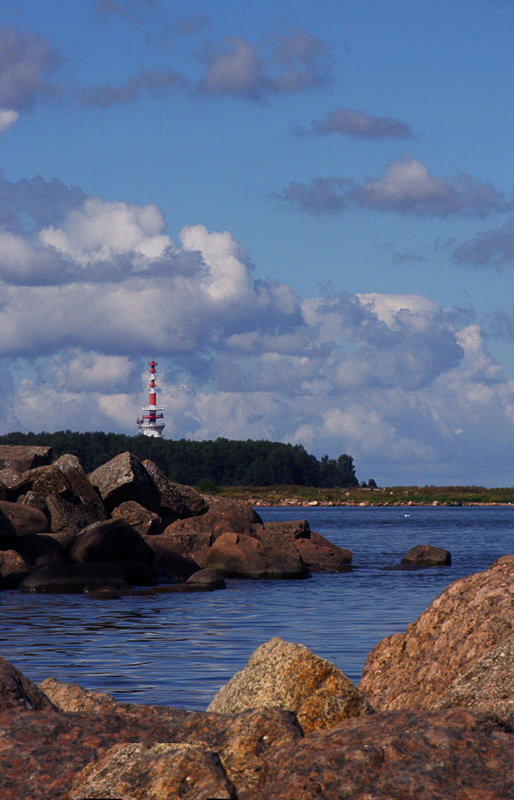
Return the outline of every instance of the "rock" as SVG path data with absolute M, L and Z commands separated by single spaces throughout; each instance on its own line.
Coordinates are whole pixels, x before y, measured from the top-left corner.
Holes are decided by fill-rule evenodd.
M 5 589 L 11 589 L 16 588 L 23 579 L 31 570 L 32 565 L 30 560 L 13 550 L 0 551 L 0 575 Z
M 194 573 L 187 579 L 186 583 L 202 584 L 207 585 L 216 590 L 226 588 L 226 584 L 223 578 L 216 570 L 210 569 L 201 569 Z
M 140 535 L 156 535 L 161 533 L 163 525 L 160 516 L 154 512 L 150 511 L 135 501 L 126 501 L 112 510 L 112 519 L 124 518 Z
M 23 472 L 16 485 L 11 488 L 16 497 L 26 493 L 32 491 L 41 498 L 46 498 L 47 495 L 66 495 L 71 496 L 72 492 L 70 484 L 62 472 L 55 465 L 47 465 L 37 467 Z
M 142 536 L 129 525 L 125 520 L 120 518 L 92 524 L 79 533 L 72 542 L 69 552 L 74 561 L 81 563 L 102 561 L 103 562 L 115 562 L 123 560 L 141 561 L 145 563 L 152 563 L 154 559 L 154 552 L 146 543 Z
M 26 493 L 18 496 L 17 495 L 16 502 L 20 504 L 30 506 L 38 509 L 44 514 L 48 522 L 49 528 L 51 525 L 51 515 L 45 499 L 31 490 Z
M 315 655 L 306 646 L 286 642 L 277 636 L 255 650 L 244 669 L 234 675 L 232 679 L 218 691 L 208 708 L 209 712 L 226 713 L 236 713 L 252 708 L 277 707 L 295 712 L 304 732 L 331 727 L 351 717 L 372 713 L 371 707 L 351 681 L 333 664 Z
M 14 498 L 13 497 L 12 493 L 8 486 L 0 479 L 0 500 L 5 500 L 10 501 Z
M 381 641 L 369 655 L 365 665 L 360 687 L 376 710 L 390 710 L 404 708 L 431 708 L 448 693 L 454 681 L 468 672 L 476 661 L 514 633 L 514 556 L 504 556 L 487 570 L 453 582 L 432 603 L 415 622 L 408 626 L 405 634 L 398 633 Z
M 152 479 L 139 459 L 128 451 L 117 456 L 101 466 L 89 475 L 89 481 L 98 491 L 106 508 L 110 512 L 117 506 L 126 501 L 133 500 L 156 513 L 160 512 L 160 497 Z
M 251 536 L 255 534 L 254 526 L 262 527 L 262 520 L 252 507 L 236 501 L 219 501 L 211 504 L 206 512 L 200 516 L 192 517 L 172 523 L 165 529 L 165 533 L 186 532 L 205 532 L 212 535 L 213 540 L 224 533 L 229 532 L 246 534 Z
M 170 481 L 152 460 L 146 459 L 142 463 L 151 477 L 159 494 L 163 516 L 168 517 L 174 520 L 197 516 L 201 515 L 207 511 L 208 506 L 204 498 L 191 487 Z
M 453 710 L 439 713 L 412 711 L 391 712 L 353 719 L 327 730 L 313 732 L 296 742 L 286 744 L 269 756 L 261 784 L 252 792 L 245 793 L 245 800 L 385 800 L 433 800 L 441 798 L 460 800 L 503 800 L 513 797 L 514 775 L 514 729 L 512 725 L 492 715 L 475 715 L 465 710 Z
M 49 530 L 48 520 L 43 512 L 33 507 L 7 501 L 0 501 L 0 526 L 4 527 L 1 521 L 2 517 L 10 522 L 15 532 L 16 536 L 20 537 L 30 533 L 42 533 Z
M 54 706 L 46 695 L 33 683 L 11 664 L 0 656 L 0 714 L 4 713 L 8 710 L 13 709 L 17 711 L 24 709 L 39 710 L 53 710 Z
M 420 544 L 410 549 L 401 560 L 401 565 L 426 566 L 445 566 L 451 564 L 451 552 L 442 548 L 425 545 Z
M 514 660 L 514 635 L 511 635 L 489 650 L 485 655 L 478 657 L 469 671 L 454 680 L 447 693 L 434 704 L 434 708 L 441 709 L 455 707 L 460 707 L 472 709 L 476 711 L 488 711 L 503 717 L 514 717 L 514 671 L 512 667 Z
M 108 563 L 88 563 L 86 564 L 72 564 L 60 566 L 46 566 L 35 570 L 22 580 L 20 587 L 24 592 L 43 593 L 78 593 L 89 592 L 108 585 L 127 592 L 129 588 L 125 581 L 121 570 L 117 565 Z
M 117 712 L 120 704 L 109 694 L 85 689 L 77 684 L 62 682 L 54 678 L 46 678 L 38 684 L 39 689 L 47 696 L 55 708 L 65 712 L 92 712 L 97 714 L 111 711 Z
M 260 784 L 267 760 L 272 752 L 285 743 L 300 740 L 302 733 L 294 714 L 274 708 L 247 712 L 237 715 L 221 715 L 187 711 L 159 706 L 139 706 L 106 701 L 104 694 L 94 701 L 89 693 L 83 709 L 73 714 L 55 710 L 33 711 L 8 710 L 1 715 L 2 743 L 0 750 L 0 774 L 2 778 L 2 800 L 69 800 L 69 791 L 77 773 L 89 763 L 98 761 L 113 745 L 141 742 L 148 748 L 157 743 L 198 745 L 218 753 L 230 781 L 237 787 L 240 799 Z M 66 708 L 66 688 L 59 690 L 59 703 Z M 72 686 L 69 693 L 79 709 L 81 702 Z
M 117 561 L 117 565 L 121 570 L 124 578 L 127 583 L 133 586 L 154 586 L 158 584 L 158 577 L 156 571 L 150 564 L 139 561 L 124 561 Z
M 64 531 L 78 532 L 89 525 L 98 522 L 105 521 L 107 517 L 105 510 L 96 503 L 73 496 L 68 498 L 57 495 L 47 495 L 45 500 L 50 518 L 51 531 L 56 533 Z
M 22 475 L 22 472 L 14 468 L 5 468 L 0 470 L 0 481 L 9 489 L 15 486 L 19 481 Z M 6 499 L 12 499 L 11 497 Z
M 211 547 L 192 553 L 192 557 L 199 567 L 215 569 L 225 577 L 264 578 L 271 579 L 304 578 L 309 577 L 309 571 L 301 559 L 285 549 L 276 549 L 259 540 L 253 536 L 230 532 L 219 535 Z
M 308 520 L 298 520 L 296 521 L 274 522 L 265 522 L 263 528 L 254 527 L 255 535 L 261 540 L 279 549 L 285 549 L 301 558 L 311 572 L 340 571 L 346 570 L 352 559 L 351 551 L 338 547 L 316 532 L 311 531 Z
M 80 461 L 75 455 L 69 454 L 64 454 L 54 462 L 54 466 L 64 475 L 68 482 L 74 495 L 84 502 L 97 506 L 99 516 L 102 515 L 105 520 L 105 509 L 102 501 L 97 491 L 91 483 Z
M 14 547 L 21 555 L 34 561 L 45 556 L 52 556 L 60 558 L 65 554 L 62 546 L 52 535 L 30 533 L 18 538 Z
M 192 575 L 199 570 L 199 566 L 192 560 L 182 555 L 170 547 L 163 535 L 146 537 L 145 541 L 154 554 L 154 566 L 158 567 L 167 571 L 176 580 L 181 581 L 185 581 Z
M 69 794 L 69 800 L 86 800 L 95 797 L 122 797 L 126 800 L 175 800 L 179 797 L 185 800 L 210 800 L 214 798 L 236 799 L 235 787 L 228 779 L 219 757 L 216 753 L 200 745 L 159 743 L 149 747 L 142 743 L 116 744 L 103 757 L 84 768 L 75 779 Z
M 210 547 L 214 539 L 213 534 L 208 531 L 175 531 L 170 524 L 158 538 L 158 542 L 162 545 L 164 544 L 175 552 L 188 556 L 196 551 L 206 547 Z
M 9 445 L 0 445 L 0 469 L 15 469 L 21 472 L 40 466 L 51 464 L 53 451 L 52 447 L 41 446 Z

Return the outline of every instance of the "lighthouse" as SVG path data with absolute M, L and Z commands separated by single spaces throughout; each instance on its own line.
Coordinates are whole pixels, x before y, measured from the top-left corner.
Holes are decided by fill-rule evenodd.
M 165 425 L 161 420 L 163 419 L 163 407 L 157 406 L 155 379 L 157 362 L 153 360 L 149 362 L 150 370 L 149 395 L 149 404 L 142 408 L 142 416 L 136 420 L 139 434 L 160 439 Z

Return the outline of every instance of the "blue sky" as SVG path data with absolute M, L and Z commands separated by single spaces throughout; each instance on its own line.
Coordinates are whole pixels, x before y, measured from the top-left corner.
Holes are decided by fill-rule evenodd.
M 135 419 L 146 399 L 147 363 L 153 354 L 159 363 L 159 399 L 165 406 L 165 436 L 172 438 L 261 438 L 300 443 L 316 455 L 352 453 L 360 480 L 374 477 L 380 485 L 441 483 L 512 485 L 514 424 L 514 105 L 512 101 L 514 4 L 511 0 L 308 2 L 217 3 L 152 0 L 56 0 L 50 5 L 20 0 L 0 7 L 0 432 L 61 429 L 136 432 Z

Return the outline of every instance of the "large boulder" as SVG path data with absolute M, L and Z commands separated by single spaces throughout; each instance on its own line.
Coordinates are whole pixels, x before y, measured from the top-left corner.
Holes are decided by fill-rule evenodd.
M 0 445 L 0 469 L 15 469 L 20 472 L 24 472 L 35 467 L 51 464 L 53 451 L 52 447 L 40 446 L 12 445 Z
M 89 476 L 89 481 L 98 491 L 106 508 L 110 512 L 122 503 L 129 500 L 134 500 L 150 510 L 159 513 L 161 504 L 159 494 L 152 479 L 140 460 L 128 451 L 117 456 L 96 469 Z
M 22 673 L 6 660 L 0 657 L 0 715 L 11 709 L 17 711 L 29 709 L 34 710 L 54 710 L 54 706 L 45 693 L 27 678 Z
M 158 514 L 145 508 L 140 504 L 135 501 L 127 501 L 113 509 L 111 517 L 117 519 L 121 518 L 126 520 L 136 531 L 142 535 L 155 535 L 160 533 L 163 526 L 161 518 Z
M 151 549 L 154 554 L 154 566 L 163 569 L 172 576 L 176 581 L 185 581 L 192 575 L 199 570 L 198 564 L 193 560 L 176 551 L 168 542 L 162 534 L 161 536 L 151 536 L 145 537 L 145 542 Z
M 69 794 L 69 800 L 89 800 L 93 797 L 111 798 L 120 797 L 141 800 L 175 800 L 180 797 L 184 800 L 199 800 L 213 798 L 236 800 L 235 786 L 228 779 L 218 754 L 201 745 L 158 743 L 148 747 L 142 743 L 116 744 L 104 756 L 85 767 L 76 777 Z
M 89 563 L 87 564 L 71 564 L 59 566 L 47 566 L 39 568 L 32 572 L 21 581 L 20 587 L 24 592 L 41 593 L 78 593 L 89 592 L 107 586 L 111 586 L 117 589 L 128 591 L 129 587 L 125 580 L 121 569 L 117 565 L 108 563 Z
M 492 715 L 480 715 L 457 709 L 440 713 L 411 711 L 381 713 L 349 720 L 331 729 L 316 731 L 295 742 L 286 744 L 268 757 L 262 781 L 257 790 L 244 794 L 245 800 L 374 800 L 503 800 L 513 797 L 514 775 L 514 727 L 509 723 Z
M 130 526 L 124 519 L 120 518 L 92 524 L 88 526 L 75 537 L 69 549 L 70 554 L 74 561 L 82 563 L 89 562 L 115 562 L 124 560 L 140 561 L 151 564 L 154 560 L 154 552 L 139 533 Z
M 16 588 L 23 579 L 31 570 L 32 566 L 32 562 L 14 550 L 7 550 L 5 551 L 0 551 L 0 574 L 4 588 L 9 589 Z
M 191 487 L 170 481 L 152 460 L 147 459 L 142 462 L 152 479 L 160 497 L 162 515 L 172 520 L 183 519 L 203 514 L 207 511 L 208 505 L 204 498 Z
M 266 522 L 263 527 L 255 526 L 254 530 L 255 534 L 260 540 L 272 545 L 277 548 L 286 549 L 300 557 L 309 569 L 314 572 L 337 571 L 346 570 L 351 563 L 352 557 L 351 551 L 334 545 L 321 535 L 311 530 L 308 520 L 296 520 L 298 521 Z
M 255 650 L 244 669 L 234 675 L 230 681 L 220 689 L 209 706 L 208 711 L 220 713 L 236 713 L 252 708 L 275 707 L 294 711 L 304 732 L 330 727 L 351 717 L 372 713 L 372 708 L 355 686 L 335 665 L 315 655 L 303 645 L 286 642 L 277 636 Z
M 211 568 L 216 570 L 225 577 L 262 578 L 272 579 L 303 578 L 309 577 L 310 573 L 301 558 L 284 549 L 278 549 L 266 544 L 253 536 L 231 532 L 220 534 L 212 546 L 192 553 L 191 558 L 202 568 Z
M 160 545 L 164 545 L 176 552 L 188 557 L 194 552 L 211 546 L 214 540 L 213 534 L 209 531 L 190 531 L 174 530 L 171 524 L 165 530 L 156 540 Z
M 364 668 L 360 687 L 376 710 L 388 710 L 406 708 L 433 708 L 448 692 L 455 680 L 469 672 L 476 661 L 514 634 L 514 556 L 504 556 L 487 570 L 453 582 L 432 603 L 415 622 L 408 626 L 404 634 L 398 633 L 381 641 L 369 655 Z
M 28 470 L 23 472 L 15 486 L 11 487 L 11 490 L 17 497 L 31 490 L 37 495 L 44 498 L 48 495 L 64 495 L 71 496 L 72 492 L 70 484 L 64 474 L 54 465 L 45 465 Z
M 44 513 L 35 507 L 6 501 L 0 501 L 0 547 L 2 547 L 1 543 L 4 537 L 6 538 L 12 537 L 12 530 L 16 536 L 21 537 L 31 533 L 40 533 L 47 532 L 49 528 L 48 520 Z
M 255 526 L 262 528 L 262 520 L 252 507 L 236 501 L 221 501 L 212 503 L 207 511 L 200 516 L 191 517 L 171 523 L 165 530 L 166 533 L 188 532 L 204 532 L 212 535 L 213 540 L 224 533 L 231 532 L 251 535 L 255 535 Z

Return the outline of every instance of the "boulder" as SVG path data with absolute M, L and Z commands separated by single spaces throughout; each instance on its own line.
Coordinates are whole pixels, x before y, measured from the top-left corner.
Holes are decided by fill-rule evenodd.
M 5 500 L 9 501 L 12 500 L 13 496 L 11 491 L 7 485 L 0 479 L 0 500 Z
M 31 490 L 37 495 L 42 498 L 46 498 L 47 494 L 72 496 L 72 492 L 70 484 L 62 472 L 55 465 L 44 465 L 23 472 L 17 483 L 10 489 L 17 497 Z
M 132 586 L 156 586 L 159 582 L 157 573 L 152 565 L 138 561 L 118 561 L 117 564 L 120 568 L 126 582 Z
M 152 563 L 154 559 L 154 552 L 146 543 L 142 536 L 127 523 L 124 519 L 120 518 L 92 524 L 88 526 L 76 536 L 69 548 L 69 552 L 74 561 L 81 563 L 102 561 L 103 562 L 115 562 L 123 560 L 141 561 L 147 563 Z
M 200 516 L 192 517 L 172 523 L 165 529 L 165 533 L 188 532 L 202 532 L 211 534 L 214 540 L 223 533 L 230 532 L 251 535 L 255 535 L 254 525 L 262 528 L 262 520 L 252 507 L 236 501 L 219 501 L 211 504 L 206 512 Z
M 226 584 L 223 578 L 216 570 L 210 569 L 201 569 L 191 575 L 186 582 L 189 584 L 193 583 L 194 584 L 206 585 L 216 590 L 226 588 Z
M 483 656 L 478 657 L 469 671 L 454 680 L 446 694 L 433 704 L 438 709 L 457 707 L 472 709 L 476 711 L 488 711 L 503 717 L 514 717 L 514 671 L 512 667 L 514 660 L 514 635 L 511 635 L 486 652 Z
M 121 518 L 125 519 L 136 531 L 142 535 L 155 535 L 160 533 L 163 527 L 161 517 L 157 514 L 145 508 L 140 504 L 134 501 L 127 501 L 113 509 L 111 517 L 116 519 Z
M 0 657 L 0 715 L 11 709 L 17 711 L 29 709 L 34 710 L 54 710 L 54 706 L 45 693 L 27 678 L 22 673 L 6 660 Z
M 389 710 L 405 708 L 433 708 L 449 691 L 455 680 L 469 672 L 475 662 L 514 633 L 514 556 L 504 556 L 487 570 L 453 582 L 431 604 L 416 621 L 409 625 L 404 634 L 398 633 L 381 641 L 369 655 L 364 668 L 360 687 L 376 710 Z
M 107 517 L 105 510 L 99 504 L 86 499 L 85 500 L 74 495 L 67 497 L 52 494 L 46 496 L 45 500 L 50 518 L 51 531 L 56 533 L 64 531 L 78 532 L 89 525 L 98 522 L 105 521 Z
M 228 779 L 219 757 L 216 753 L 201 745 L 160 743 L 148 746 L 142 743 L 117 744 L 98 760 L 85 767 L 76 777 L 69 794 L 69 800 L 89 800 L 93 797 L 122 797 L 128 800 L 175 800 L 179 797 L 185 800 L 205 800 L 212 798 L 236 799 L 235 787 Z
M 21 537 L 30 533 L 41 533 L 49 531 L 48 521 L 44 513 L 34 507 L 6 501 L 0 501 L 0 531 L 5 530 L 11 530 L 10 526 L 6 526 L 5 519 L 11 523 L 12 528 L 17 536 Z
M 89 481 L 98 491 L 106 508 L 110 512 L 122 503 L 129 500 L 134 500 L 149 509 L 159 514 L 160 508 L 160 498 L 153 481 L 140 460 L 128 451 L 115 457 L 92 472 L 89 476 Z
M 0 551 L 0 574 L 4 589 L 11 589 L 16 588 L 26 575 L 31 571 L 32 565 L 31 561 L 14 550 Z
M 142 463 L 151 477 L 159 494 L 163 516 L 176 520 L 201 515 L 207 511 L 208 505 L 204 498 L 189 486 L 170 481 L 152 460 L 146 459 Z
M 110 711 L 117 712 L 120 704 L 109 694 L 85 689 L 77 684 L 62 682 L 54 678 L 46 678 L 38 684 L 39 689 L 49 698 L 55 708 L 65 712 L 92 712 L 97 714 Z
M 443 798 L 458 800 L 504 800 L 513 796 L 514 776 L 514 730 L 513 725 L 492 715 L 477 715 L 465 710 L 454 710 L 438 713 L 407 710 L 383 713 L 352 719 L 331 729 L 312 732 L 299 741 L 285 744 L 268 758 L 262 781 L 257 790 L 245 793 L 245 800 L 366 800 L 432 800 Z
M 158 542 L 185 556 L 189 556 L 194 552 L 203 548 L 210 547 L 213 542 L 214 538 L 212 533 L 208 531 L 178 531 L 174 530 L 172 525 L 169 525 L 162 534 L 159 535 Z
M 4 469 L 0 469 L 0 481 L 9 489 L 15 486 L 19 481 L 23 473 L 14 468 L 6 468 Z M 12 499 L 11 497 L 6 499 Z
M 54 462 L 54 467 L 58 468 L 67 480 L 74 495 L 83 501 L 97 506 L 99 514 L 103 514 L 105 519 L 105 510 L 101 499 L 97 491 L 91 483 L 80 461 L 75 455 L 69 454 L 64 454 Z
M 451 564 L 451 552 L 443 548 L 420 544 L 410 549 L 401 560 L 401 565 L 421 567 L 433 567 L 446 566 Z
M 262 528 L 255 526 L 254 530 L 255 534 L 259 539 L 280 549 L 285 549 L 302 559 L 310 571 L 316 572 L 335 571 L 345 571 L 351 563 L 352 557 L 351 551 L 334 545 L 321 535 L 311 530 L 308 520 L 298 520 L 296 521 L 274 522 L 266 522 Z
M 199 566 L 191 559 L 186 557 L 179 553 L 170 546 L 165 538 L 162 536 L 149 536 L 144 539 L 154 554 L 154 566 L 155 566 L 167 571 L 175 580 L 184 581 L 188 579 L 191 575 L 199 570 Z
M 193 552 L 191 556 L 200 568 L 211 568 L 216 570 L 225 577 L 264 578 L 272 579 L 303 578 L 309 577 L 309 571 L 301 559 L 285 549 L 276 549 L 254 537 L 249 535 L 231 532 L 220 534 L 211 547 Z
M 24 472 L 35 467 L 51 464 L 53 451 L 52 447 L 40 446 L 12 445 L 0 445 L 0 469 L 15 469 L 20 472 Z
M 209 712 L 224 713 L 236 713 L 252 708 L 277 707 L 295 712 L 304 732 L 331 727 L 351 717 L 372 713 L 371 707 L 352 682 L 333 664 L 315 655 L 306 646 L 286 642 L 277 636 L 255 650 L 245 668 L 234 675 L 232 679 L 218 691 L 208 708 Z
M 40 557 L 53 556 L 60 558 L 64 555 L 64 550 L 61 544 L 51 535 L 30 533 L 18 538 L 13 547 L 23 556 L 34 561 Z
M 86 564 L 72 564 L 57 566 L 45 566 L 35 570 L 22 580 L 20 587 L 24 592 L 43 593 L 83 593 L 107 586 L 112 586 L 119 589 L 128 591 L 129 587 L 125 581 L 121 569 L 116 565 L 108 563 L 88 563 Z

